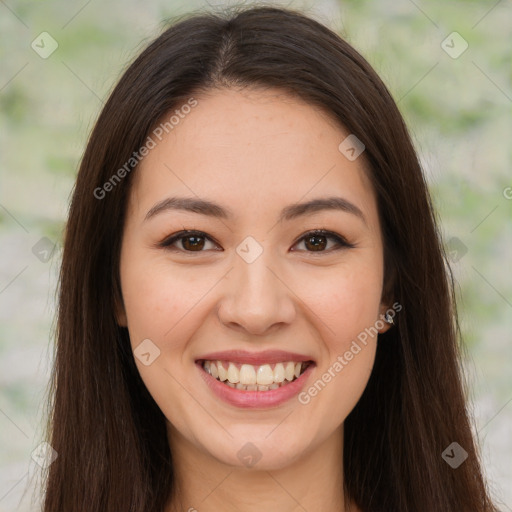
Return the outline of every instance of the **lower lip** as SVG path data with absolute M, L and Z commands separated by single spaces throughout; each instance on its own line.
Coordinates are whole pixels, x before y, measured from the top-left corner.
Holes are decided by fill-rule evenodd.
M 316 365 L 312 362 L 303 373 L 298 378 L 291 382 L 274 390 L 262 391 L 245 391 L 232 388 L 221 382 L 206 372 L 203 368 L 201 362 L 196 363 L 200 371 L 201 376 L 210 389 L 222 400 L 232 405 L 242 408 L 268 408 L 278 406 L 289 400 L 300 393 L 313 369 Z

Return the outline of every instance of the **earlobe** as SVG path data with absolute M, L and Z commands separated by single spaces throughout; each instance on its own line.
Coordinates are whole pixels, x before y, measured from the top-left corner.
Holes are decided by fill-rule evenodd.
M 388 331 L 394 324 L 394 320 L 395 310 L 385 305 L 382 305 L 380 313 L 380 318 L 377 322 L 378 330 L 379 334 L 382 334 Z
M 121 301 L 117 298 L 116 297 L 115 304 L 115 316 L 117 324 L 121 327 L 127 327 L 127 318 L 124 306 Z
M 117 313 L 116 314 L 116 318 L 117 324 L 121 327 L 127 327 L 127 318 L 124 309 L 121 312 Z

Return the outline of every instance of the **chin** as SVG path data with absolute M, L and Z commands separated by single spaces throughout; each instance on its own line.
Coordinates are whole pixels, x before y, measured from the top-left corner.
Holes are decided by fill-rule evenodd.
M 256 471 L 267 471 L 283 469 L 290 466 L 298 460 L 310 444 L 306 439 L 296 439 L 292 437 L 284 430 L 280 435 L 271 431 L 275 426 L 271 428 L 266 427 L 259 432 L 255 432 L 248 429 L 238 435 L 231 437 L 225 435 L 222 441 L 212 443 L 211 437 L 205 448 L 215 459 L 224 464 Z

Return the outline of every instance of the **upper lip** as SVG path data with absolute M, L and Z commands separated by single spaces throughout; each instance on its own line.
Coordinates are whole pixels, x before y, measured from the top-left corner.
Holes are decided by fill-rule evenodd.
M 279 350 L 267 350 L 259 352 L 252 352 L 241 350 L 230 350 L 208 353 L 198 358 L 197 361 L 211 360 L 212 361 L 228 361 L 236 363 L 244 364 L 259 365 L 267 363 L 271 364 L 281 362 L 297 362 L 314 361 L 310 356 Z

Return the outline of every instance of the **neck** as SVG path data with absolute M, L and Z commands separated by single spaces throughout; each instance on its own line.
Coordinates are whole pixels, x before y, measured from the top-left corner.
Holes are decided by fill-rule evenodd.
M 189 511 L 210 512 L 221 510 L 225 512 L 254 512 L 264 510 L 286 510 L 292 512 L 308 510 L 321 510 L 325 512 L 358 511 L 353 504 L 351 509 L 344 498 L 343 487 L 343 432 L 341 427 L 319 445 L 302 454 L 287 466 L 270 470 L 232 466 L 223 463 L 206 452 L 199 449 L 171 427 L 169 431 L 169 440 L 173 458 L 176 486 L 176 491 L 165 512 Z

